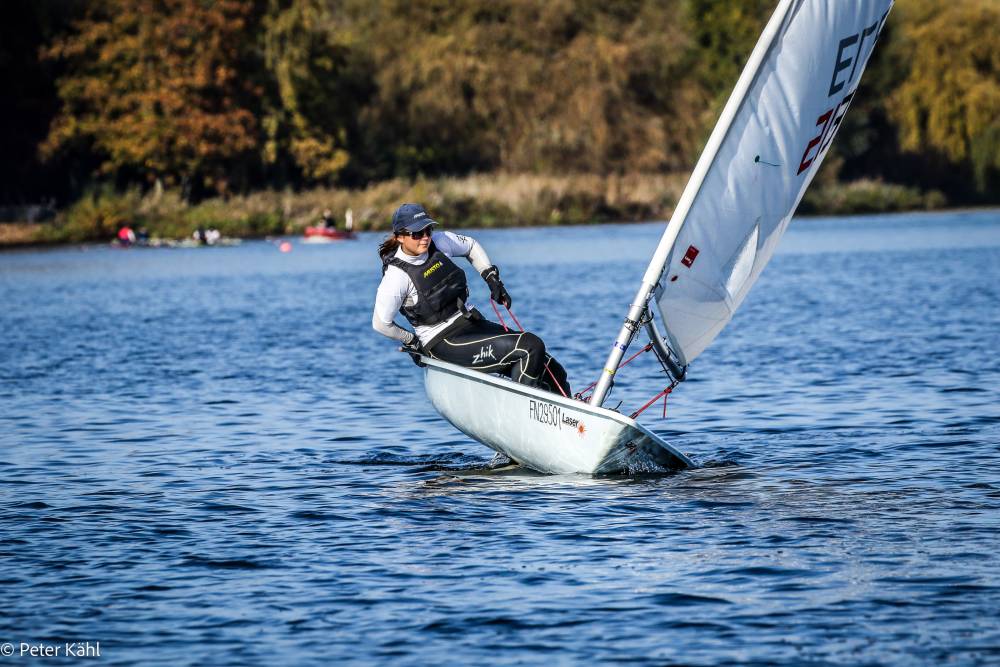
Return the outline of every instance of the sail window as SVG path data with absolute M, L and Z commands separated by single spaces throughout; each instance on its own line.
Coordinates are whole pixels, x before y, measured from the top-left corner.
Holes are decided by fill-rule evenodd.
M 759 233 L 759 224 L 755 224 L 741 245 L 740 249 L 734 255 L 728 266 L 729 277 L 726 282 L 726 290 L 732 298 L 736 298 L 751 274 L 756 256 Z

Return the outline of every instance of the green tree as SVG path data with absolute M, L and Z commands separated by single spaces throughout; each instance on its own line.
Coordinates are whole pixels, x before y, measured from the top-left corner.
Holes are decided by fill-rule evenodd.
M 204 185 L 225 193 L 240 164 L 259 145 L 253 104 L 259 95 L 252 82 L 255 68 L 250 59 L 252 40 L 247 37 L 254 9 L 251 0 L 102 0 L 92 3 L 72 33 L 56 40 L 46 55 L 65 62 L 66 72 L 56 81 L 62 108 L 41 148 L 45 157 L 75 147 L 96 151 L 102 158 L 100 172 L 105 175 L 135 174 L 150 182 L 157 180 L 181 184 L 187 195 Z
M 509 29 L 494 31 L 491 41 L 497 45 L 493 58 L 500 76 L 492 81 L 485 75 L 482 87 L 499 125 L 503 164 L 507 169 L 547 172 L 574 171 L 596 173 L 655 171 L 686 166 L 692 127 L 686 122 L 688 105 L 700 97 L 683 73 L 684 56 L 688 43 L 681 23 L 676 20 L 677 3 L 636 1 L 609 4 L 584 0 L 563 0 L 532 6 L 530 15 L 523 8 Z M 512 41 L 519 46 L 518 59 L 508 57 L 506 44 Z M 531 33 L 525 34 L 525 26 L 532 26 Z
M 682 67 L 687 42 L 683 23 L 677 20 L 678 4 L 638 0 L 610 4 L 589 0 L 474 0 L 410 2 L 385 0 L 377 4 L 371 38 L 379 94 L 365 112 L 365 125 L 376 129 L 376 145 L 393 145 L 391 159 L 403 173 L 454 172 L 500 168 L 512 171 L 559 172 L 595 172 L 646 171 L 686 165 L 688 155 L 678 156 L 677 147 L 690 145 L 687 105 L 701 96 L 687 84 Z
M 307 181 L 329 183 L 334 181 L 351 161 L 352 144 L 356 143 L 358 112 L 372 94 L 371 82 L 373 75 L 367 52 L 360 43 L 361 36 L 355 7 L 345 2 L 326 2 L 322 0 L 271 0 L 267 15 L 263 22 L 263 39 L 266 67 L 275 91 L 274 100 L 269 101 L 261 123 L 265 132 L 264 162 L 275 165 L 288 157 Z
M 490 139 L 489 122 L 476 107 L 475 75 L 484 65 L 477 46 L 470 41 L 470 31 L 475 25 L 478 7 L 488 5 L 481 0 L 425 0 L 417 3 L 404 0 L 377 0 L 372 3 L 367 16 L 368 43 L 375 68 L 376 94 L 362 112 L 360 122 L 366 129 L 366 152 L 377 176 L 454 173 L 493 168 L 497 165 L 495 145 Z
M 688 30 L 693 37 L 694 44 L 689 65 L 692 73 L 713 98 L 715 104 L 708 114 L 717 114 L 727 99 L 775 7 L 775 0 L 745 0 L 738 2 L 721 2 L 717 0 L 685 0 L 684 15 Z
M 1000 32 L 1000 5 L 994 0 L 956 0 L 946 3 L 929 0 L 912 0 L 901 8 L 900 35 L 910 66 L 906 79 L 889 95 L 888 106 L 891 117 L 897 125 L 903 149 L 914 152 L 935 151 L 952 163 L 971 165 L 979 192 L 985 194 L 996 180 L 1000 164 L 1000 50 L 996 45 L 996 37 Z

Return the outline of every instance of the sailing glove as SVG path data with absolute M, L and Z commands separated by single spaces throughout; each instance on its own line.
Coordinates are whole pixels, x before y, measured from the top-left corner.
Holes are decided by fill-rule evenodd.
M 406 343 L 400 349 L 400 351 L 407 352 L 415 364 L 419 367 L 426 367 L 425 363 L 421 361 L 421 355 L 429 356 L 427 352 L 423 347 L 418 337 L 414 335 L 410 342 Z
M 489 287 L 492 300 L 504 306 L 509 309 L 512 305 L 512 301 L 510 296 L 499 277 L 499 270 L 494 264 L 485 270 L 480 274 Z

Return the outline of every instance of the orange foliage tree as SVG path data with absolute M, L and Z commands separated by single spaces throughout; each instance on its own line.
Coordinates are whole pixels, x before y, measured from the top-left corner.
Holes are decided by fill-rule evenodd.
M 254 14 L 253 0 L 100 0 L 92 4 L 72 32 L 48 47 L 46 57 L 64 62 L 66 70 L 56 83 L 62 106 L 41 149 L 44 158 L 74 146 L 97 152 L 103 160 L 100 169 L 104 175 L 127 174 L 181 186 L 187 196 L 202 186 L 225 193 L 233 173 L 239 173 L 239 161 L 257 149 L 258 137 L 252 105 L 259 94 L 243 75 L 253 42 L 246 29 Z

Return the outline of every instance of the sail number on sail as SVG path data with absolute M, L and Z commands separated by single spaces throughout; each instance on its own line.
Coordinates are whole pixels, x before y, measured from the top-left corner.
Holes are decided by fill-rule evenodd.
M 858 68 L 864 46 L 868 41 L 867 59 L 871 54 L 887 18 L 889 13 L 888 9 L 880 19 L 856 33 L 843 38 L 839 41 L 828 96 L 833 97 L 855 80 L 855 73 L 859 74 L 864 68 Z M 801 174 L 829 147 L 855 93 L 856 88 L 845 95 L 837 105 L 819 116 L 815 124 L 819 129 L 819 134 L 809 141 L 803 153 L 797 174 Z M 844 73 L 849 67 L 850 71 L 845 78 Z

